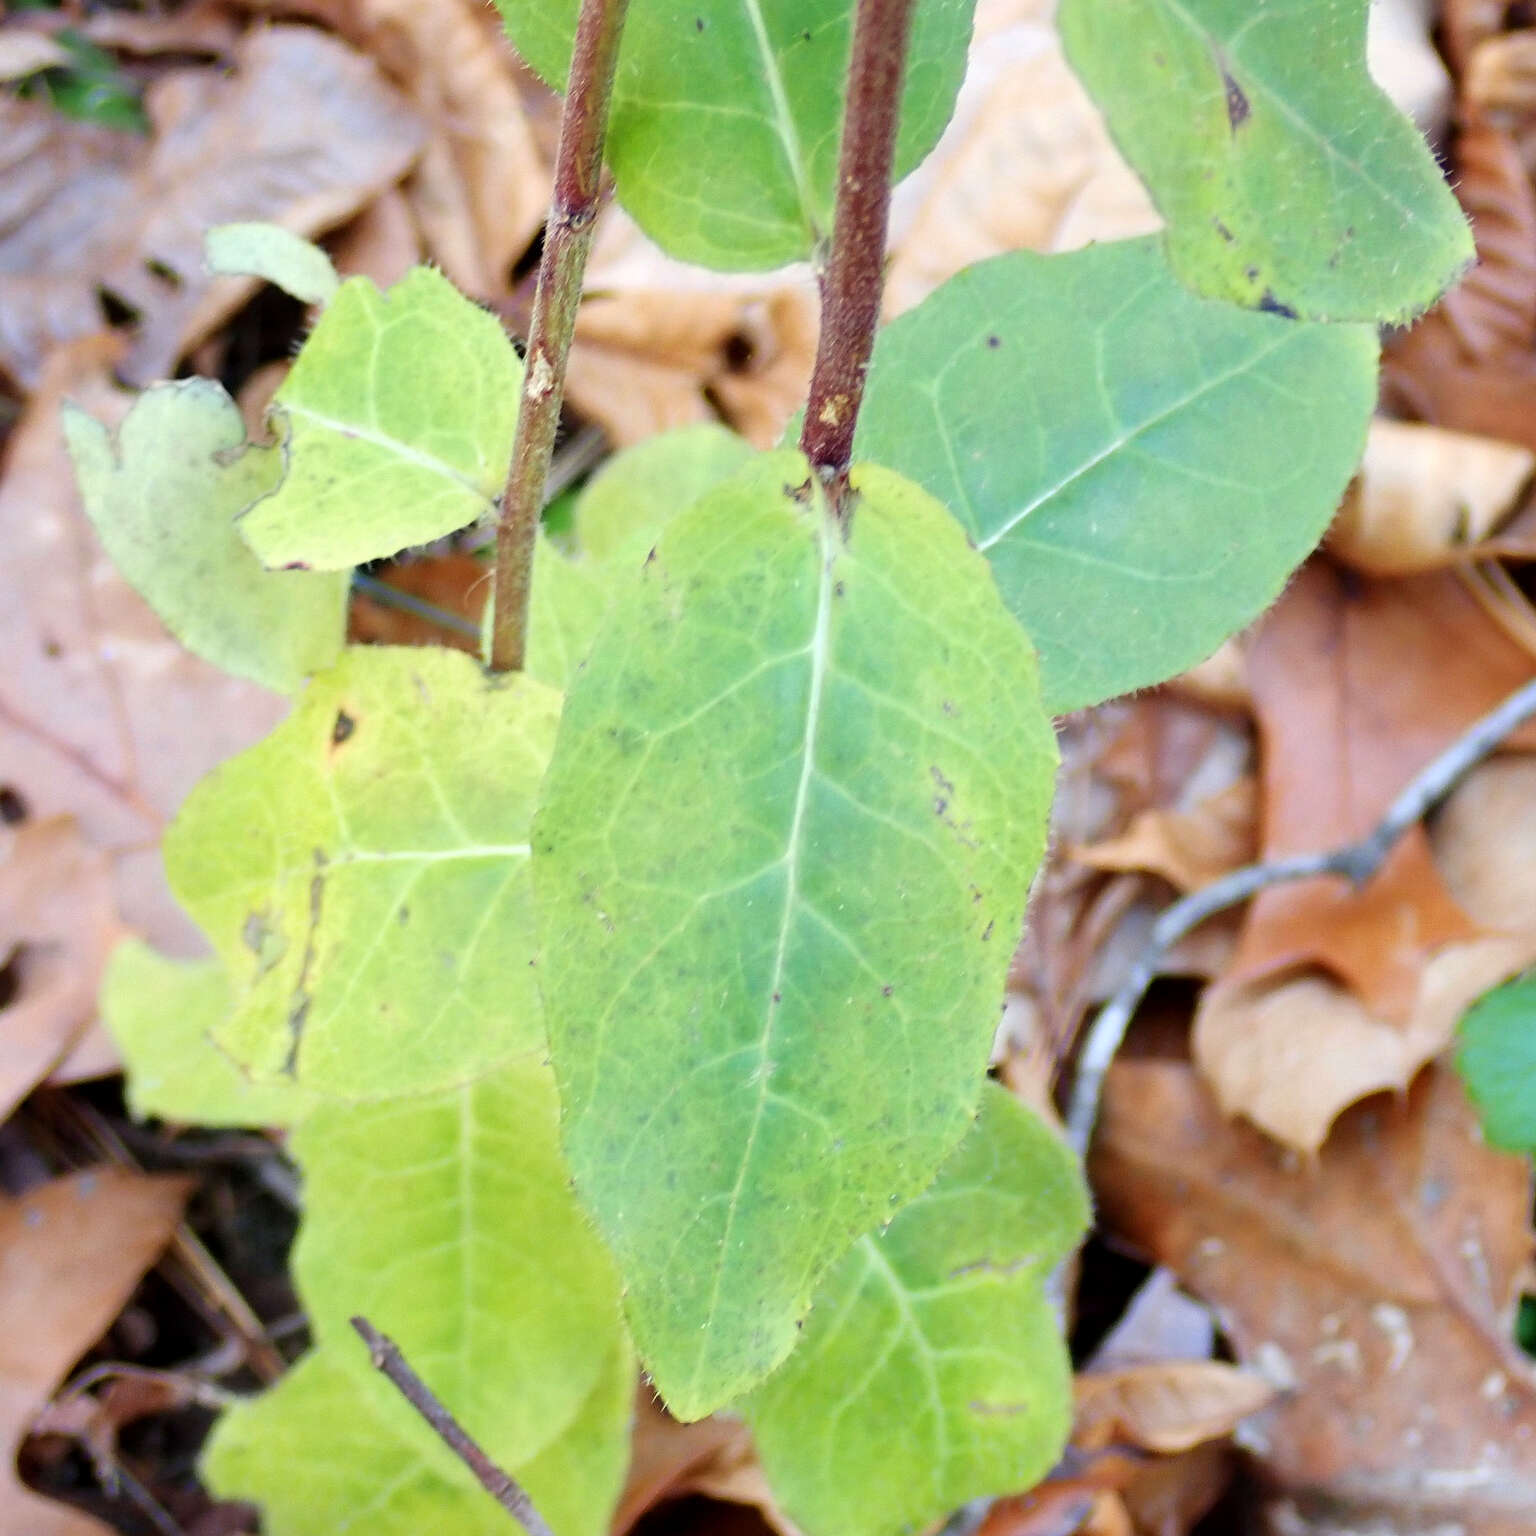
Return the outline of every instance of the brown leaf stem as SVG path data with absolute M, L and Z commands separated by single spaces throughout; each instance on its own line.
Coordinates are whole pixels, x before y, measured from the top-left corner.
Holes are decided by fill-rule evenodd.
M 398 1346 L 362 1317 L 354 1315 L 349 1322 L 368 1347 L 372 1365 L 386 1377 L 456 1456 L 468 1467 L 490 1496 L 532 1536 L 554 1536 L 522 1485 L 488 1458 L 405 1359 Z
M 856 427 L 880 309 L 891 183 L 903 78 L 914 0 L 859 0 L 855 17 L 848 89 L 839 159 L 835 215 L 831 247 L 821 278 L 821 328 L 800 445 L 825 485 L 834 506 L 842 513 Z
M 519 671 L 524 661 L 533 551 L 563 398 L 567 364 L 600 195 L 602 163 L 615 70 L 628 0 L 582 0 L 556 158 L 553 199 L 545 234 L 530 329 L 511 464 L 501 502 L 496 541 L 491 668 L 497 671 Z

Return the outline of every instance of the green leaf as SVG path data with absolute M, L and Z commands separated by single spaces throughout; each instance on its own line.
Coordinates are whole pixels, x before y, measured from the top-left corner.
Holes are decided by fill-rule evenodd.
M 814 1536 L 888 1536 L 921 1529 L 973 1498 L 1029 1488 L 1055 1463 L 1072 1423 L 1071 1363 L 1041 1284 L 1053 1266 L 1073 1249 L 1090 1217 L 1082 1178 L 1071 1152 L 1029 1111 L 995 1083 L 987 1085 L 978 1122 L 931 1186 L 881 1231 L 862 1238 L 821 1289 L 794 1354 L 742 1405 L 775 1497 L 791 1520 Z
M 493 513 L 510 458 L 522 367 L 498 320 L 458 293 L 445 277 L 431 268 L 416 268 L 384 295 L 365 277 L 342 283 L 273 399 L 270 416 L 282 434 L 286 472 L 278 489 L 239 520 L 240 532 L 265 565 L 342 569 L 432 540 Z
M 1062 0 L 1058 23 L 1070 62 L 1105 113 L 1118 146 L 1145 181 L 1165 219 L 1169 249 L 1179 277 L 1206 296 L 1316 319 L 1402 322 L 1431 305 L 1475 256 L 1468 226 L 1418 130 L 1371 80 L 1365 64 L 1368 0 L 1307 0 L 1265 7 L 1250 0 Z
M 305 1220 L 294 1256 L 294 1273 L 320 1341 L 345 1338 L 350 1316 L 362 1313 L 390 1336 L 476 1438 L 496 1444 L 498 1457 L 519 1464 L 544 1448 L 578 1412 L 622 1341 L 618 1281 L 611 1260 L 575 1201 L 558 1144 L 558 1105 L 552 1073 L 544 1061 L 530 1057 L 457 1089 L 366 1105 L 330 1105 L 317 1109 L 294 1134 L 293 1150 L 305 1173 Z
M 465 654 L 432 648 L 352 648 L 304 692 L 292 714 L 270 737 L 217 769 L 192 792 L 166 837 L 163 853 L 172 889 L 213 942 L 232 979 L 235 1009 L 215 1032 L 216 1042 L 259 1077 L 286 1074 L 327 1098 L 369 1099 L 450 1087 L 543 1046 L 534 977 L 527 841 L 532 808 L 560 709 L 559 695 L 528 678 L 492 678 Z
M 285 1126 L 294 1123 L 309 1105 L 308 1095 L 290 1082 L 255 1083 L 212 1043 L 211 1035 L 231 1009 L 231 991 L 223 966 L 218 960 L 184 961 L 163 956 L 138 939 L 128 939 L 114 949 L 103 981 L 100 1004 L 103 1021 L 122 1055 L 126 1071 L 128 1106 L 135 1118 L 156 1117 L 174 1122 L 212 1126 Z
M 860 468 L 850 544 L 842 545 L 802 456 L 764 454 L 669 525 L 653 558 L 630 574 L 568 699 L 532 840 L 542 943 L 540 970 L 576 1185 L 618 1258 L 640 1354 L 673 1412 L 694 1419 L 747 1389 L 787 1355 L 818 1280 L 858 1236 L 922 1190 L 971 1122 L 1029 880 L 1041 852 L 1055 757 L 1028 647 L 958 525 L 918 489 L 882 469 Z
M 535 549 L 528 621 L 527 672 L 532 678 L 564 691 L 587 652 L 606 612 L 612 583 L 592 562 L 567 558 L 541 535 Z M 484 615 L 488 627 L 491 615 L 489 601 Z
M 214 274 L 258 277 L 307 304 L 325 305 L 335 296 L 341 281 L 328 255 L 322 249 L 282 226 L 263 222 L 230 223 L 209 229 L 204 239 L 208 270 Z
M 285 692 L 296 689 L 305 675 L 333 662 L 342 645 L 347 591 L 345 576 L 265 571 L 235 531 L 234 517 L 270 491 L 282 475 L 275 451 L 247 445 L 239 409 L 218 384 L 199 378 L 152 387 L 137 399 L 114 437 L 91 416 L 66 405 L 62 424 L 85 509 L 115 565 L 183 644 L 223 669 Z
M 249 1500 L 263 1506 L 265 1536 L 333 1536 L 342 1531 L 366 1532 L 368 1536 L 414 1536 L 451 1532 L 453 1536 L 508 1536 L 509 1518 L 385 1380 L 369 1368 L 361 1343 L 338 1340 L 305 1357 L 274 1389 L 227 1412 L 216 1425 L 201 1466 L 203 1478 L 219 1497 Z M 603 1536 L 621 1488 L 628 1457 L 628 1428 L 634 1393 L 633 1358 L 625 1345 L 614 1357 L 580 1414 L 551 1444 L 525 1464 L 510 1467 L 559 1536 Z
M 1039 647 L 1046 707 L 1058 714 L 1164 679 L 1193 664 L 1264 609 L 1323 533 L 1359 459 L 1376 396 L 1376 340 L 1371 328 L 1303 324 L 1197 299 L 1177 283 L 1155 238 L 1048 256 L 1018 252 L 969 268 L 884 330 L 878 339 L 857 442 L 857 452 L 906 474 L 955 511 L 992 566 L 1005 601 Z
M 631 8 L 620 55 L 606 153 L 620 200 L 650 236 L 679 258 L 717 268 L 763 270 L 807 257 L 830 230 L 854 0 L 653 0 Z M 975 0 L 917 0 L 896 155 L 896 176 L 910 172 L 931 149 L 948 121 L 964 70 Z M 510 35 L 527 62 L 554 88 L 565 88 L 579 0 L 496 0 Z
M 575 538 L 580 549 L 597 563 L 642 559 L 664 524 L 708 491 L 737 471 L 752 457 L 753 450 L 743 438 L 719 425 L 698 424 L 659 434 L 612 457 L 584 489 L 575 509 Z
M 1483 996 L 1468 1011 L 1460 1023 L 1455 1064 L 1482 1123 L 1487 1141 L 1505 1150 L 1528 1153 L 1536 1151 L 1536 976 L 1526 976 L 1501 985 Z

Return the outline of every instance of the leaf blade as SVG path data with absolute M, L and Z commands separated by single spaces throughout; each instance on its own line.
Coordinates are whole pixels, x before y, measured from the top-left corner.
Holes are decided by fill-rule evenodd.
M 856 450 L 911 477 L 955 510 L 989 560 L 1006 602 L 1039 649 L 1047 708 L 1059 714 L 1167 678 L 1200 660 L 1274 599 L 1286 577 L 1320 538 L 1358 461 L 1375 398 L 1376 342 L 1367 327 L 1325 327 L 1249 313 L 1189 295 L 1173 276 L 1156 240 L 1148 237 L 1050 257 L 1020 252 L 973 266 L 884 330 L 877 341 Z
M 569 699 L 534 832 L 534 871 L 543 944 L 540 970 L 575 1182 L 619 1259 L 639 1350 L 673 1412 L 697 1417 L 739 1392 L 784 1357 L 817 1278 L 858 1234 L 924 1186 L 970 1120 L 1028 872 L 1039 854 L 1055 749 L 1033 704 L 1033 662 L 979 562 L 942 509 L 893 475 L 863 468 L 850 546 L 841 549 L 798 454 L 764 455 L 671 524 L 632 587 L 619 598 Z M 628 1027 L 621 1040 L 611 1022 L 621 1004 Z
M 1265 11 L 1230 0 L 1064 0 L 1059 21 L 1069 60 L 1107 116 L 1112 134 L 1167 219 L 1169 250 L 1180 277 L 1206 296 L 1312 319 L 1403 322 L 1430 306 L 1474 257 L 1468 226 L 1420 134 L 1370 79 L 1365 62 L 1367 0 L 1324 0 Z

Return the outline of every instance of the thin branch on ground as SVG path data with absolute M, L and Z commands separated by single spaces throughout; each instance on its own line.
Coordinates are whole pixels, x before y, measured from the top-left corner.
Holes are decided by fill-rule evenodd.
M 614 77 L 628 0 L 582 0 L 556 158 L 553 199 L 545 234 L 528 343 L 511 464 L 501 502 L 496 543 L 491 666 L 496 671 L 520 671 L 524 663 L 532 558 L 564 393 L 567 363 L 580 301 L 584 273 L 600 199 L 602 163 Z
M 404 1358 L 398 1346 L 361 1316 L 353 1316 L 349 1322 L 368 1347 L 371 1363 L 388 1379 L 445 1444 L 466 1465 L 489 1494 L 531 1536 L 553 1536 L 553 1532 L 521 1485 L 487 1456 Z
M 904 70 L 915 0 L 859 0 L 854 23 L 852 52 L 840 150 L 835 214 L 830 253 L 822 276 L 820 333 L 800 445 L 840 511 L 844 500 L 856 426 L 880 311 L 891 182 Z
M 1326 852 L 1299 855 L 1245 866 L 1182 898 L 1161 913 L 1123 984 L 1095 1017 L 1079 1054 L 1066 1121 L 1067 1140 L 1079 1155 L 1085 1157 L 1096 1125 L 1104 1079 L 1131 1021 L 1167 952 L 1202 922 L 1272 886 L 1325 875 L 1343 876 L 1359 887 L 1379 870 L 1397 840 L 1524 722 L 1536 716 L 1536 683 L 1535 679 L 1518 689 L 1421 770 L 1395 799 L 1376 827 L 1361 840 Z

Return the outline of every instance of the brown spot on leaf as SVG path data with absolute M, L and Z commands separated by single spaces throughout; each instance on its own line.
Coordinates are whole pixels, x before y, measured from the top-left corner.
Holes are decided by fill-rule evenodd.
M 1222 73 L 1225 90 L 1226 108 L 1230 127 L 1234 133 L 1251 117 L 1251 106 L 1245 93 L 1230 73 L 1223 69 Z
M 338 746 L 344 743 L 353 735 L 356 728 L 356 721 L 343 710 L 339 710 L 334 720 L 331 736 L 332 744 Z

